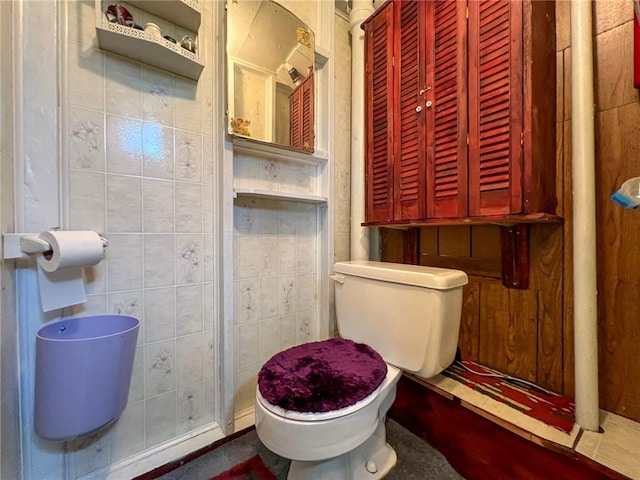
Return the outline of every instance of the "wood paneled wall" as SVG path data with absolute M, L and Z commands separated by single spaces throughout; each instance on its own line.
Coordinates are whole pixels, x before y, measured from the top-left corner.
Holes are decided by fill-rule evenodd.
M 574 393 L 572 230 L 570 36 L 570 2 L 558 1 L 556 5 L 557 37 L 557 162 L 558 214 L 564 218 L 563 225 L 530 225 L 530 287 L 526 290 L 507 289 L 500 281 L 499 244 L 499 226 L 426 227 L 421 229 L 401 230 L 381 229 L 382 260 L 429 264 L 464 269 L 471 279 L 465 289 L 460 345 L 463 355 L 507 373 L 534 381 L 543 386 L 567 394 Z M 609 197 L 627 178 L 640 176 L 640 94 L 633 86 L 633 5 L 631 1 L 599 0 L 594 4 L 594 57 L 596 108 L 596 205 L 598 290 L 600 404 L 604 409 L 640 422 L 640 211 L 627 210 L 611 202 Z

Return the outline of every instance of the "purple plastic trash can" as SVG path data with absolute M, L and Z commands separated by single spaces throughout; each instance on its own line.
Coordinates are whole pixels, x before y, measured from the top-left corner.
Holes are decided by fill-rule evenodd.
M 126 407 L 140 321 L 133 317 L 120 315 L 99 315 L 73 318 L 49 324 L 38 331 L 36 341 L 36 366 L 34 428 L 39 437 L 49 440 L 67 440 L 90 433 L 115 421 Z

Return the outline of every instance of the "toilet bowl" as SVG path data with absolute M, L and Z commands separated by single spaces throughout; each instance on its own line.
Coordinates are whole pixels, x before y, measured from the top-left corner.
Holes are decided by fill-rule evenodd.
M 382 384 L 366 398 L 348 407 L 323 413 L 310 413 L 294 412 L 269 403 L 257 389 L 256 413 L 256 433 L 265 446 L 278 455 L 292 460 L 288 479 L 375 479 L 382 478 L 396 463 L 396 454 L 386 443 L 384 424 L 386 414 L 395 399 L 397 385 L 402 371 L 388 364 L 387 374 Z
M 453 362 L 457 345 L 462 301 L 462 287 L 467 281 L 467 275 L 460 271 L 389 263 L 355 261 L 334 264 L 336 288 L 336 316 L 339 330 L 344 339 L 334 339 L 293 347 L 272 357 L 260 371 L 255 406 L 256 433 L 264 445 L 275 453 L 292 460 L 288 480 L 354 480 L 383 478 L 396 463 L 396 453 L 386 442 L 385 422 L 387 413 L 395 399 L 397 384 L 403 370 L 425 378 L 435 376 Z M 357 352 L 350 351 L 345 358 L 335 345 L 349 343 Z M 350 387 L 306 389 L 307 385 L 324 383 Z M 351 389 L 359 392 L 355 399 L 343 398 L 342 393 Z M 333 404 L 318 396 L 336 397 Z M 359 388 L 373 378 L 367 391 Z M 326 349 L 323 354 L 315 350 L 316 344 Z M 365 364 L 363 369 L 351 367 L 361 363 Z M 309 399 L 309 406 L 300 400 Z

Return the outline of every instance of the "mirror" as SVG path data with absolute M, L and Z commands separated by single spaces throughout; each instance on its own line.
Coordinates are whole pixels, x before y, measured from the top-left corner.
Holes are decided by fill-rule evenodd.
M 314 89 L 313 85 L 314 45 L 314 34 L 301 20 L 280 5 L 270 0 L 235 0 L 228 3 L 227 10 L 228 104 L 229 134 L 280 145 L 311 153 L 314 148 Z

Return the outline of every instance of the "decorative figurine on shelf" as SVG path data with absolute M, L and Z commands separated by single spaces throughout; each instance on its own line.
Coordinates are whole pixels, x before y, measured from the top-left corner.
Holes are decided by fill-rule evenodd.
M 194 40 L 186 34 L 181 40 L 180 44 L 182 48 L 183 48 L 195 54 L 196 52 L 196 44 Z
M 112 23 L 117 23 L 131 27 L 135 27 L 135 22 L 133 17 L 129 11 L 123 5 L 117 4 L 112 4 L 107 7 L 105 14 L 108 21 Z
M 239 117 L 237 118 L 231 118 L 230 122 L 233 133 L 241 135 L 250 137 L 251 135 L 248 127 L 249 127 L 251 122 L 248 120 Z

